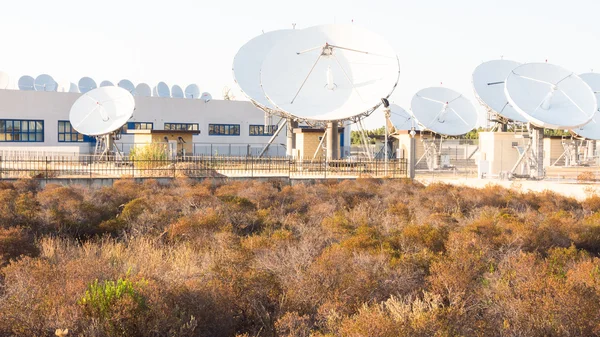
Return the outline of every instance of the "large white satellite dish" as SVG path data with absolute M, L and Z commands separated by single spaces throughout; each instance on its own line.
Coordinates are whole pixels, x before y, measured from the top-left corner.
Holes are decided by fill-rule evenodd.
M 397 84 L 399 77 L 399 64 L 397 56 L 392 47 L 381 37 L 359 26 L 348 24 L 335 24 L 311 27 L 295 32 L 273 47 L 264 60 L 261 70 L 261 85 L 267 97 L 277 109 L 302 119 L 319 120 L 324 121 L 349 119 L 361 115 L 368 115 L 381 105 L 381 98 L 389 97 Z
M 572 72 L 561 67 L 546 63 L 528 63 L 513 69 L 507 78 L 505 84 L 505 94 L 513 107 L 532 124 L 538 127 L 556 129 L 571 129 L 582 126 L 591 120 L 597 109 L 597 101 L 593 91 L 581 78 Z
M 79 93 L 79 89 L 77 85 L 76 84 L 71 82 L 69 88 L 69 92 L 74 93 Z
M 149 97 L 151 97 L 151 89 L 149 85 L 145 83 L 139 83 L 136 87 L 135 91 L 138 96 Z
M 494 60 L 482 63 L 475 70 L 472 77 L 474 90 L 477 97 L 481 103 L 500 115 L 510 120 L 518 122 L 526 123 L 527 119 L 525 118 L 510 105 L 504 91 L 504 82 L 512 70 L 521 65 L 520 63 L 514 61 L 501 59 L 503 60 Z
M 123 79 L 117 83 L 117 86 L 122 88 L 128 91 L 133 95 L 135 95 L 135 87 L 133 83 L 129 80 L 127 79 Z
M 203 92 L 200 98 L 200 99 L 207 103 L 208 102 L 212 100 L 212 95 L 209 93 L 207 92 Z
M 475 128 L 477 121 L 477 113 L 475 108 L 468 99 L 461 94 L 453 90 L 442 87 L 429 87 L 421 90 L 414 95 L 411 102 L 411 108 L 414 115 L 423 128 L 439 134 L 451 136 L 456 136 L 464 134 Z
M 20 90 L 27 91 L 31 91 L 35 90 L 34 85 L 34 81 L 35 81 L 33 77 L 26 75 L 23 76 L 18 79 L 18 87 Z
M 135 102 L 133 97 L 130 92 L 120 87 L 110 86 L 95 89 L 88 92 L 77 99 L 70 110 L 69 119 L 74 129 L 80 133 L 85 135 L 96 136 L 108 134 L 118 129 L 126 123 L 132 116 L 135 106 Z
M 114 86 L 114 85 L 111 81 L 105 80 L 101 82 L 99 86 L 102 87 L 110 86 Z
M 580 127 L 572 129 L 573 132 L 582 137 L 589 139 L 596 140 L 600 140 L 600 73 L 585 73 L 579 75 L 582 80 L 587 83 L 594 92 L 595 96 L 596 96 L 598 108 L 594 116 L 591 121 L 584 125 Z
M 37 76 L 34 82 L 34 86 L 36 91 L 57 91 L 57 83 L 50 75 L 44 74 L 40 74 L 42 75 Z
M 79 80 L 78 84 L 79 90 L 82 93 L 86 93 L 92 90 L 97 88 L 96 82 L 91 78 L 89 77 L 83 77 Z
M 271 50 L 276 44 L 297 31 L 295 30 L 278 30 L 262 34 L 249 41 L 241 47 L 234 58 L 232 71 L 234 79 L 244 94 L 253 102 L 260 107 L 268 109 L 275 109 L 275 107 L 266 97 L 261 86 L 261 67 L 265 58 Z
M 164 82 L 159 82 L 155 88 L 156 93 L 158 97 L 171 97 L 170 89 L 168 85 Z
M 0 71 L 0 89 L 7 89 L 9 85 L 10 81 L 10 78 L 8 74 L 4 72 Z
M 187 86 L 185 90 L 185 98 L 192 99 L 196 99 L 200 98 L 200 92 L 199 87 L 195 84 L 191 84 Z
M 390 110 L 390 120 L 396 130 L 409 131 L 415 126 L 415 131 L 419 129 L 414 117 L 411 113 L 407 111 L 403 108 L 396 104 L 390 104 L 389 108 Z

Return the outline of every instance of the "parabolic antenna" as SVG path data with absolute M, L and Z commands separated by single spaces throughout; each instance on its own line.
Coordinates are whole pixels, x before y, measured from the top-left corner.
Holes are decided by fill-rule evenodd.
M 171 89 L 171 94 L 173 98 L 184 98 L 184 94 L 182 88 L 178 85 L 173 85 Z
M 36 91 L 57 91 L 57 83 L 50 75 L 44 74 L 37 76 L 34 82 L 34 86 Z
M 30 76 L 26 75 L 23 76 L 18 79 L 18 86 L 20 90 L 29 91 L 35 90 L 34 85 L 34 78 Z
M 124 79 L 120 81 L 119 81 L 117 85 L 117 86 L 122 88 L 128 91 L 133 95 L 135 95 L 135 87 L 133 83 L 130 80 Z
M 88 92 L 77 99 L 70 110 L 69 119 L 74 129 L 82 134 L 95 136 L 108 134 L 118 129 L 126 123 L 132 116 L 135 106 L 135 102 L 133 96 L 126 90 L 122 88 L 113 86 L 108 86 L 95 89 Z
M 595 95 L 597 100 L 598 108 L 594 116 L 591 121 L 584 125 L 580 127 L 572 129 L 573 132 L 582 137 L 589 139 L 596 140 L 600 140 L 600 74 L 596 73 L 585 73 L 579 75 L 582 80 L 588 84 L 593 91 Z
M 149 97 L 151 97 L 151 89 L 149 85 L 145 83 L 139 83 L 136 87 L 135 91 L 138 96 Z
M 0 89 L 7 89 L 9 85 L 10 81 L 10 78 L 8 74 L 4 72 L 0 71 Z
M 185 97 L 189 99 L 196 99 L 200 98 L 200 92 L 199 87 L 195 84 L 191 84 L 187 86 L 185 90 Z
M 411 102 L 411 108 L 414 115 L 423 128 L 439 134 L 453 136 L 465 134 L 475 128 L 477 121 L 477 113 L 475 108 L 468 99 L 456 91 L 442 87 L 429 87 L 421 90 L 414 95 Z
M 210 93 L 206 92 L 205 92 L 201 95 L 200 99 L 206 101 L 204 102 L 208 102 L 212 100 L 212 95 Z
M 70 92 L 75 93 L 79 93 L 79 89 L 77 85 L 71 82 L 70 84 L 69 91 Z
M 168 85 L 164 82 L 159 82 L 155 88 L 157 93 L 158 97 L 171 97 L 170 89 Z
M 100 83 L 100 87 L 113 86 L 115 85 L 110 81 L 106 80 L 105 80 Z
M 510 120 L 518 122 L 527 123 L 526 119 L 510 105 L 504 91 L 504 82 L 512 70 L 521 65 L 520 63 L 509 60 L 493 60 L 480 64 L 473 73 L 473 86 L 477 97 L 481 103 L 500 115 Z
M 234 79 L 244 94 L 252 101 L 259 106 L 268 109 L 275 109 L 275 107 L 266 97 L 260 84 L 261 68 L 263 61 L 274 46 L 288 36 L 299 31 L 293 30 L 278 30 L 266 33 L 258 36 L 249 41 L 241 47 L 234 58 L 232 71 Z
M 411 113 L 408 112 L 397 104 L 390 104 L 389 109 L 390 107 L 390 120 L 396 130 L 410 131 L 414 126 L 415 130 L 419 130 L 417 122 L 414 118 Z
M 572 129 L 583 125 L 590 121 L 597 109 L 596 97 L 590 87 L 578 76 L 572 72 L 561 67 L 546 63 L 528 63 L 513 69 L 507 78 L 505 84 L 505 93 L 511 105 L 530 123 L 539 127 L 555 129 Z
M 97 88 L 96 82 L 93 79 L 89 77 L 83 77 L 79 80 L 78 84 L 79 90 L 81 93 L 85 93 L 89 92 L 89 91 Z
M 399 77 L 399 62 L 393 48 L 381 37 L 358 26 L 349 24 L 335 24 L 311 27 L 295 32 L 273 47 L 264 60 L 261 72 L 261 85 L 268 99 L 280 110 L 302 119 L 330 121 L 349 119 L 359 115 L 368 115 L 381 105 L 381 98 L 388 98 L 397 84 Z

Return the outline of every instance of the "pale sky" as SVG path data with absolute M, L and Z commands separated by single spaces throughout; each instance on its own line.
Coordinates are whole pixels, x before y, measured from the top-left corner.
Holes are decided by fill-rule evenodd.
M 550 62 L 580 73 L 600 68 L 600 0 L 438 0 L 352 1 L 303 0 L 299 1 L 267 0 L 262 1 L 124 0 L 89 1 L 85 0 L 3 0 L 0 5 L 0 70 L 7 72 L 15 79 L 25 74 L 33 76 L 48 72 L 56 80 L 65 79 L 75 83 L 83 76 L 90 76 L 98 82 L 109 80 L 115 83 L 126 77 L 136 83 L 145 82 L 153 86 L 160 81 L 185 87 L 189 83 L 197 83 L 202 91 L 207 91 L 219 99 L 224 85 L 235 87 L 231 73 L 232 60 L 240 46 L 262 32 L 292 27 L 292 22 L 299 29 L 318 24 L 353 22 L 385 37 L 398 52 L 401 68 L 400 82 L 391 99 L 408 110 L 413 94 L 425 87 L 442 85 L 463 93 L 477 106 L 471 84 L 472 71 L 481 62 L 502 57 L 521 62 Z M 383 126 L 383 115 L 376 113 L 367 119 L 367 128 Z

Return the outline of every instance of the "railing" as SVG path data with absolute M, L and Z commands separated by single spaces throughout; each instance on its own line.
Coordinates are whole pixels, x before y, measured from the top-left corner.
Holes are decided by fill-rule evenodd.
M 339 178 L 374 177 L 403 178 L 407 175 L 406 160 L 396 159 L 390 161 L 354 159 L 356 160 L 294 159 L 279 157 L 260 158 L 253 156 L 190 156 L 171 159 L 160 159 L 146 160 L 130 158 L 110 158 L 102 160 L 98 157 L 87 155 L 66 157 L 50 157 L 0 156 L 0 179 L 29 178 L 100 178 L 145 177 L 151 178 L 166 177 L 261 177 L 319 178 Z

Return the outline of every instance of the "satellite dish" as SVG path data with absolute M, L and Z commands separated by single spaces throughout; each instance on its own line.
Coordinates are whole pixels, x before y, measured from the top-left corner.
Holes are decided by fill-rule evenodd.
M 57 84 L 56 82 L 51 76 L 46 74 L 42 74 L 35 78 L 34 85 L 36 91 L 57 91 Z
M 598 108 L 594 116 L 591 121 L 581 127 L 575 128 L 572 131 L 578 135 L 585 138 L 595 140 L 600 140 L 600 74 L 596 73 L 585 73 L 579 75 L 582 80 L 587 83 L 594 92 L 597 100 Z
M 10 81 L 10 78 L 8 74 L 4 72 L 0 71 L 0 89 L 7 89 L 9 85 Z
M 388 98 L 396 87 L 400 72 L 398 59 L 392 47 L 381 37 L 358 26 L 349 24 L 337 24 L 312 27 L 297 31 L 273 47 L 263 62 L 261 72 L 261 83 L 266 96 L 279 110 L 302 119 L 319 120 L 327 121 L 348 119 L 363 114 L 369 114 L 381 105 L 381 98 Z
M 512 70 L 521 65 L 520 63 L 514 61 L 501 59 L 502 60 L 494 60 L 483 63 L 478 66 L 473 73 L 473 86 L 477 97 L 480 103 L 502 116 L 510 120 L 525 123 L 528 121 L 524 117 L 511 106 L 504 92 L 504 82 Z
M 234 79 L 244 94 L 254 103 L 260 107 L 270 109 L 277 109 L 266 97 L 260 84 L 261 68 L 263 61 L 274 46 L 278 43 L 297 31 L 295 30 L 277 30 L 262 34 L 249 41 L 241 47 L 234 58 L 232 71 Z
M 79 80 L 78 84 L 79 90 L 81 93 L 85 93 L 89 92 L 89 91 L 97 88 L 96 82 L 91 78 L 89 77 L 84 77 Z
M 135 102 L 133 96 L 126 90 L 122 88 L 113 86 L 108 86 L 95 89 L 88 92 L 77 99 L 70 110 L 69 119 L 74 129 L 80 133 L 86 135 L 95 136 L 108 134 L 122 127 L 132 116 L 135 106 Z
M 110 81 L 106 80 L 105 80 L 100 83 L 100 87 L 113 86 L 115 85 Z
M 65 80 L 62 80 L 58 82 L 57 88 L 56 92 L 69 92 L 71 88 L 71 84 L 69 81 Z
M 69 88 L 69 92 L 74 93 L 79 93 L 79 89 L 77 85 L 71 82 Z
M 461 94 L 453 90 L 443 87 L 429 87 L 421 90 L 414 95 L 411 102 L 411 108 L 414 115 L 423 128 L 439 134 L 451 136 L 456 136 L 464 134 L 475 128 L 477 121 L 477 113 L 475 108 L 468 99 Z
M 136 87 L 135 91 L 138 96 L 149 97 L 151 97 L 151 89 L 149 85 L 145 83 L 139 83 Z
M 159 82 L 155 88 L 156 92 L 158 97 L 171 97 L 171 95 L 169 87 L 165 82 Z
M 195 84 L 191 84 L 187 86 L 185 90 L 185 97 L 189 99 L 196 99 L 200 98 L 200 92 L 199 87 Z
M 126 79 L 122 79 L 124 80 L 119 81 L 117 85 L 117 86 L 122 88 L 128 91 L 133 95 L 135 95 L 135 88 L 134 84 L 130 81 Z
M 23 76 L 18 79 L 18 86 L 20 90 L 29 91 L 35 90 L 34 85 L 34 78 L 30 76 L 26 75 Z
M 206 101 L 204 102 L 208 102 L 212 100 L 212 95 L 210 93 L 206 92 L 205 92 L 201 95 L 200 99 Z
M 597 101 L 592 89 L 578 76 L 572 72 L 558 66 L 546 63 L 529 63 L 520 66 L 511 71 L 505 82 L 505 93 L 510 103 L 528 122 L 539 127 L 555 129 L 572 129 L 583 125 L 590 121 L 597 109 Z
M 184 98 L 184 94 L 182 88 L 178 85 L 173 85 L 171 89 L 171 94 L 173 98 Z
M 419 130 L 418 125 L 411 113 L 408 112 L 397 104 L 390 104 L 389 109 L 390 107 L 390 120 L 396 130 L 410 131 L 415 126 L 415 130 Z

